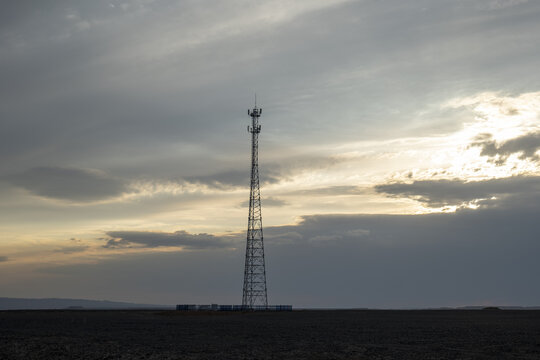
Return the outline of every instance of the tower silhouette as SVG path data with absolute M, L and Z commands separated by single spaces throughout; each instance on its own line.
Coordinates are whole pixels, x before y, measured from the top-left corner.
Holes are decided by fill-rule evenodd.
M 248 132 L 252 134 L 251 149 L 251 170 L 250 193 L 245 263 L 242 305 L 243 308 L 252 310 L 256 308 L 268 308 L 267 294 L 264 249 L 263 237 L 261 205 L 258 162 L 258 136 L 261 130 L 259 123 L 259 118 L 262 113 L 262 109 L 257 108 L 256 99 L 254 109 L 248 110 L 248 114 L 251 118 L 252 122 L 251 126 L 248 126 Z

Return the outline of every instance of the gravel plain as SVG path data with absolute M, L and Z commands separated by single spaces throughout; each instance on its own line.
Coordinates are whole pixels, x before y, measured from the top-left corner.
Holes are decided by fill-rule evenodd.
M 429 310 L 407 311 L 366 310 L 335 310 L 319 311 L 311 310 L 275 313 L 258 312 L 254 313 L 147 311 L 131 310 L 127 311 L 50 310 L 46 311 L 0 311 L 0 359 L 540 359 L 540 311 L 482 310 Z

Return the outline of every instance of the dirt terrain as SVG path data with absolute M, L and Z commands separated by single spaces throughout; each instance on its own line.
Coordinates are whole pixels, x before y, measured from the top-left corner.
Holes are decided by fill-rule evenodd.
M 540 311 L 480 310 L 393 311 L 300 311 L 277 313 L 184 313 L 172 311 L 71 311 L 0 311 L 0 359 L 540 359 Z

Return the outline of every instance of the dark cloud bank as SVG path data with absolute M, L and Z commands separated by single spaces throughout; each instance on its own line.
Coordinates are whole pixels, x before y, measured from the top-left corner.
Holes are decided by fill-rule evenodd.
M 263 203 L 263 207 L 283 207 L 288 205 L 290 204 L 286 201 L 278 198 L 272 197 L 268 197 L 266 198 L 262 198 L 261 201 L 262 205 Z M 249 206 L 249 200 L 247 200 L 240 203 L 239 206 L 242 207 L 248 208 Z
M 233 188 L 249 188 L 249 169 L 247 165 L 242 171 L 234 168 L 205 175 L 189 176 L 176 175 L 172 176 L 162 176 L 161 173 L 143 176 L 133 176 L 133 174 L 123 174 L 119 176 L 114 176 L 106 172 L 98 170 L 81 168 L 52 166 L 48 167 L 43 166 L 31 168 L 14 174 L 0 176 L 0 180 L 17 187 L 22 188 L 34 195 L 52 199 L 57 199 L 72 202 L 96 202 L 120 196 L 126 193 L 132 193 L 137 190 L 130 187 L 130 182 L 136 179 L 151 179 L 155 181 L 172 181 L 181 184 L 197 184 L 224 191 Z M 304 171 L 323 168 L 330 166 L 339 162 L 329 157 L 300 156 L 291 158 L 280 164 L 274 163 L 264 164 L 265 171 L 260 175 L 261 185 L 278 183 Z M 286 204 L 283 200 L 270 198 L 265 201 L 265 206 L 282 206 Z
M 222 190 L 240 187 L 249 187 L 249 169 L 244 170 L 230 170 L 207 175 L 191 176 L 186 176 L 183 180 L 189 183 L 199 184 Z M 270 168 L 262 174 L 260 180 L 261 184 L 270 184 L 280 182 L 282 175 Z
M 77 202 L 88 202 L 101 200 L 120 195 L 128 190 L 125 181 L 108 176 L 103 173 L 95 171 L 83 169 L 55 167 L 37 167 L 17 174 L 4 177 L 7 181 L 16 186 L 21 187 L 27 190 L 32 194 L 45 197 Z
M 230 238 L 226 237 L 220 237 L 205 233 L 199 234 L 190 234 L 184 231 L 177 231 L 173 233 L 142 231 L 110 231 L 105 234 L 109 237 L 104 239 L 108 242 L 102 247 L 109 248 L 142 247 L 146 248 L 167 247 L 181 247 L 187 249 L 197 249 L 220 248 L 231 246 Z
M 481 155 L 489 157 L 491 161 L 492 161 L 499 165 L 503 165 L 512 154 L 519 154 L 519 158 L 523 160 L 528 159 L 535 161 L 540 161 L 540 157 L 536 154 L 539 149 L 540 151 L 540 132 L 534 132 L 499 143 L 492 139 L 492 134 L 479 134 L 471 145 L 472 146 L 476 146 L 481 148 Z
M 540 191 L 540 176 L 516 176 L 512 177 L 482 181 L 467 181 L 459 179 L 447 180 L 424 180 L 407 183 L 400 182 L 387 184 L 383 184 L 375 186 L 375 190 L 380 193 L 384 193 L 393 197 L 407 197 L 415 199 L 431 207 L 441 207 L 447 205 L 460 205 L 468 203 L 472 201 L 478 201 L 478 205 L 489 206 L 499 206 L 509 201 L 513 202 L 520 201 L 524 205 L 531 202 L 530 194 L 538 194 Z M 497 199 L 490 199 L 495 196 Z
M 345 161 L 331 156 L 316 156 L 303 154 L 301 155 L 290 156 L 278 163 L 274 162 L 262 163 L 261 166 L 265 170 L 260 173 L 260 181 L 261 185 L 274 184 L 291 178 L 301 173 L 309 171 L 325 169 Z M 250 169 L 244 164 L 241 170 L 237 168 L 213 173 L 205 175 L 187 176 L 182 177 L 181 180 L 190 183 L 200 184 L 223 190 L 231 188 L 245 187 L 249 187 L 249 174 Z M 237 164 L 231 164 L 232 167 L 237 167 Z

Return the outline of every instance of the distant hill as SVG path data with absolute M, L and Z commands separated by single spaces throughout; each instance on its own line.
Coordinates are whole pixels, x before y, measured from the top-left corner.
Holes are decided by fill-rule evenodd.
M 23 298 L 10 298 L 0 297 L 0 310 L 22 310 L 57 309 L 172 309 L 175 307 L 171 305 L 139 304 L 122 302 L 117 302 L 102 300 L 70 299 L 52 298 L 35 299 Z
M 462 310 L 491 310 L 495 309 L 508 310 L 540 310 L 540 306 L 466 306 L 462 307 L 459 307 L 455 309 Z

